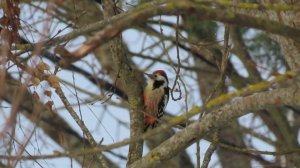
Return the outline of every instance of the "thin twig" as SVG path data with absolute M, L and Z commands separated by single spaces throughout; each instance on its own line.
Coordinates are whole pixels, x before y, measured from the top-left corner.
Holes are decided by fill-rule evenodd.
M 196 160 L 197 158 L 196 163 L 196 167 L 199 168 L 200 168 L 201 161 L 200 152 L 201 151 L 200 148 L 200 140 L 196 142 Z
M 203 168 L 207 168 L 209 163 L 211 159 L 211 157 L 216 148 L 215 144 L 211 143 L 205 154 L 202 166 L 200 167 Z
M 174 66 L 175 75 L 176 73 L 175 79 L 173 85 L 171 89 L 171 96 L 174 101 L 180 100 L 182 97 L 182 92 L 179 88 L 179 94 L 178 98 L 174 98 L 173 94 L 176 84 L 179 85 L 178 81 L 180 77 L 180 72 L 181 62 L 179 52 L 179 32 L 178 28 L 179 22 L 179 15 L 177 15 L 177 21 L 176 25 L 177 23 L 176 30 L 176 48 L 177 58 L 176 56 L 177 60 L 177 68 L 176 70 Z
M 76 113 L 67 99 L 64 94 L 61 88 L 56 88 L 55 91 L 60 98 L 69 113 L 81 129 L 86 136 L 89 142 L 93 146 L 97 146 L 97 144 L 92 135 L 88 129 L 85 125 L 84 123 Z M 106 168 L 108 168 L 107 163 L 102 154 L 100 153 L 99 153 L 98 157 L 100 160 L 102 166 Z
M 219 140 L 218 137 L 218 133 L 216 132 L 214 132 L 213 137 L 213 142 L 211 142 L 211 143 L 205 154 L 202 166 L 200 167 L 203 168 L 207 168 L 211 159 L 211 157 L 213 153 L 216 149 L 216 144 L 217 144 Z

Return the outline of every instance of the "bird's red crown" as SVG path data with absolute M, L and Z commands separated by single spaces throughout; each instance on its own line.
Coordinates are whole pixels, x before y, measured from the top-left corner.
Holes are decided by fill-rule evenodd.
M 163 76 L 167 76 L 164 70 L 157 70 L 152 73 L 153 74 L 158 74 Z

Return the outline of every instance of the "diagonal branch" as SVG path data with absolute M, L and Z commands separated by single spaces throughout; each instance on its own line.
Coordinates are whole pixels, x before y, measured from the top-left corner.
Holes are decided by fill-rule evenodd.
M 20 48 L 24 48 L 31 50 L 40 43 L 50 46 L 72 39 L 85 33 L 101 29 L 95 36 L 83 44 L 82 46 L 72 53 L 74 61 L 82 58 L 99 46 L 109 41 L 123 31 L 148 19 L 154 16 L 161 15 L 170 15 L 191 14 L 196 15 L 197 19 L 202 20 L 214 20 L 226 23 L 260 29 L 272 33 L 287 37 L 296 41 L 300 41 L 298 34 L 300 34 L 300 30 L 280 23 L 278 22 L 262 18 L 259 18 L 233 12 L 217 6 L 214 6 L 210 3 L 185 1 L 163 0 L 156 0 L 142 5 L 132 10 L 98 22 L 87 26 L 83 28 L 62 36 L 34 44 L 19 46 Z
M 29 92 L 25 92 L 22 100 L 22 104 L 20 106 L 22 114 L 34 123 L 37 123 L 38 127 L 42 129 L 50 138 L 62 147 L 65 151 L 69 151 L 70 149 L 78 151 L 84 150 L 84 148 L 92 146 L 87 140 L 83 138 L 73 129 L 72 129 L 68 123 L 56 113 L 54 113 L 47 109 L 47 107 L 41 103 L 34 100 Z M 8 102 L 12 102 L 14 98 L 12 94 L 16 88 L 22 84 L 18 81 L 12 78 L 11 76 L 7 75 L 5 81 L 6 79 L 7 84 L 4 89 L 6 93 L 4 99 Z M 85 167 L 90 163 L 82 160 L 94 160 L 94 155 L 85 155 L 84 157 L 78 156 L 73 157 Z M 110 167 L 118 167 L 113 163 L 109 159 L 105 158 L 106 162 L 108 162 Z M 98 167 L 102 164 L 97 159 L 91 167 Z
M 278 89 L 270 91 L 267 91 L 255 94 L 242 98 L 237 98 L 222 107 L 207 114 L 201 121 L 193 123 L 154 149 L 141 159 L 133 163 L 130 167 L 150 167 L 157 162 L 162 161 L 168 160 L 176 155 L 181 151 L 198 140 L 206 135 L 211 132 L 215 132 L 216 129 L 220 129 L 227 125 L 231 121 L 252 111 L 258 111 L 262 109 L 266 108 L 270 106 L 278 106 L 289 105 L 291 106 L 300 105 L 300 90 L 297 88 L 286 88 L 282 89 Z M 145 134 L 140 137 L 136 137 L 130 140 L 127 140 L 110 145 L 105 146 L 92 149 L 88 149 L 83 151 L 77 152 L 70 152 L 75 156 L 83 155 L 112 149 L 126 145 L 126 144 L 135 142 L 141 139 L 145 139 L 150 137 L 151 133 L 150 132 Z M 43 155 L 43 158 L 63 156 L 68 156 L 71 154 L 70 153 L 59 153 L 59 155 L 54 156 L 52 155 L 47 157 Z M 293 149 L 287 149 L 286 151 L 300 152 L 299 150 L 293 151 Z M 284 151 L 281 152 L 285 153 Z
M 245 15 L 233 13 L 223 9 L 215 6 L 213 9 L 210 5 L 206 5 L 203 3 L 198 2 L 198 3 L 187 1 L 173 1 L 171 0 L 164 3 L 161 3 L 165 1 L 153 1 L 140 6 L 135 9 L 124 14 L 123 17 L 119 17 L 119 19 L 114 19 L 112 18 L 110 23 L 99 32 L 92 38 L 86 42 L 78 49 L 72 53 L 72 54 L 75 59 L 79 59 L 85 56 L 97 47 L 105 43 L 120 33 L 124 30 L 135 25 L 143 22 L 147 19 L 154 16 L 159 15 L 174 15 L 183 14 L 188 12 L 193 11 L 192 15 L 196 15 L 197 18 L 202 20 L 207 19 L 219 21 L 226 23 L 234 24 L 244 26 L 251 27 L 267 31 L 272 33 L 277 34 L 288 37 L 296 41 L 300 41 L 299 37 L 295 34 L 300 34 L 300 30 L 282 24 L 277 22 L 261 18 L 257 18 Z
M 279 89 L 255 94 L 244 98 L 240 98 L 236 99 L 220 108 L 206 115 L 200 122 L 196 122 L 190 125 L 186 128 L 169 139 L 150 152 L 144 157 L 141 160 L 137 161 L 130 166 L 131 168 L 140 167 L 150 167 L 157 162 L 164 161 L 169 159 L 175 156 L 179 152 L 192 144 L 196 141 L 202 138 L 209 133 L 221 128 L 222 128 L 233 120 L 252 111 L 255 111 L 266 108 L 270 106 L 295 105 L 300 105 L 299 99 L 300 97 L 300 90 L 296 88 L 288 88 L 286 89 Z

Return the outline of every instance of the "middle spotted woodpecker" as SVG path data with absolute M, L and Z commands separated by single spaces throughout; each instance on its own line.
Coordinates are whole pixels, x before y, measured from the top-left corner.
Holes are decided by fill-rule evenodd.
M 143 94 L 145 110 L 144 118 L 144 122 L 145 126 L 144 131 L 146 131 L 151 125 L 153 129 L 154 128 L 158 122 L 158 119 L 162 117 L 163 115 L 169 99 L 169 94 L 168 79 L 166 73 L 162 70 L 157 70 L 150 74 L 145 73 L 148 77 L 147 84 L 145 88 L 144 89 L 144 94 Z

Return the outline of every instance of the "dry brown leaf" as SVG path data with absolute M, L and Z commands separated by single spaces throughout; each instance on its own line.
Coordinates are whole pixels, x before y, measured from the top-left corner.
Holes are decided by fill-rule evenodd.
M 38 86 L 40 83 L 41 82 L 39 78 L 35 77 L 34 78 L 33 77 L 31 81 L 34 86 Z
M 50 75 L 47 80 L 50 86 L 56 89 L 60 88 L 59 80 L 58 79 L 56 75 Z
M 41 62 L 35 67 L 38 67 L 36 68 L 42 72 L 45 70 L 50 70 L 50 66 L 48 64 Z

